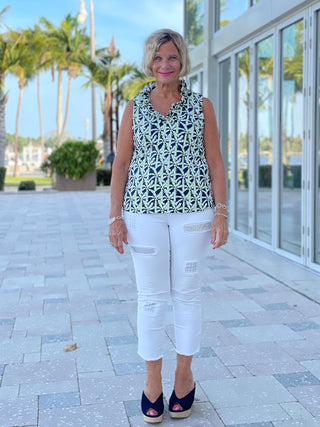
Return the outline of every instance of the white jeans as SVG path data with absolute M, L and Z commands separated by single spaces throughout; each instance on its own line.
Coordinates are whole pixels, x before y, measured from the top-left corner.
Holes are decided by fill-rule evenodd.
M 138 352 L 144 360 L 157 360 L 163 357 L 163 343 L 167 305 L 171 298 L 173 307 L 176 348 L 177 353 L 184 355 L 192 355 L 199 351 L 200 347 L 201 325 L 201 287 L 199 276 L 202 261 L 211 239 L 211 228 L 214 217 L 212 208 L 201 212 L 176 214 L 139 214 L 124 212 L 124 218 L 128 231 L 128 240 L 134 264 L 138 295 Z

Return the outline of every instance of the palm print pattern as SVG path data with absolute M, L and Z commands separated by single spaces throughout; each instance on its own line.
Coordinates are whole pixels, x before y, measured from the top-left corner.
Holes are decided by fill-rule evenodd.
M 150 101 L 149 93 L 155 87 L 155 83 L 148 84 L 134 100 L 133 115 L 133 139 L 134 147 L 124 198 L 123 209 L 130 212 L 139 213 L 183 213 L 201 211 L 214 206 L 214 201 L 204 147 L 204 119 L 202 105 L 202 95 L 188 90 L 185 82 L 181 80 L 181 101 L 173 104 L 168 114 L 164 116 L 154 109 Z

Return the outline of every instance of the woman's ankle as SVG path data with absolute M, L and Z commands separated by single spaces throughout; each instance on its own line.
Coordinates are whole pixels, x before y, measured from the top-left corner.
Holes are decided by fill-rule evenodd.
M 155 402 L 158 398 L 162 392 L 162 381 L 161 377 L 158 378 L 146 379 L 144 392 L 148 398 L 151 402 Z
M 178 398 L 182 398 L 191 391 L 194 387 L 194 379 L 192 371 L 187 372 L 182 372 L 184 371 L 177 372 L 176 370 L 174 388 L 176 394 Z

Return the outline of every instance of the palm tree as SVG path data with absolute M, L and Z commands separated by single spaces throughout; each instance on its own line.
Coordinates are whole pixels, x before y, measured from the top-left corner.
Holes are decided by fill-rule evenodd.
M 4 8 L 0 11 L 0 30 L 3 25 L 2 22 L 1 23 L 2 18 L 6 12 L 10 9 L 10 6 L 8 6 Z
M 57 133 L 59 146 L 61 144 L 66 127 L 68 116 L 70 98 L 72 81 L 75 77 L 79 75 L 81 71 L 81 65 L 79 58 L 88 53 L 90 43 L 90 39 L 85 35 L 86 29 L 80 29 L 77 19 L 69 14 L 62 20 L 59 27 L 54 26 L 48 19 L 44 17 L 40 18 L 40 22 L 45 26 L 50 43 L 50 49 L 53 63 L 55 64 L 58 72 L 58 91 L 57 114 Z M 68 88 L 64 120 L 62 110 L 62 75 L 63 71 L 67 71 L 68 75 Z
M 114 58 L 118 56 L 118 52 L 116 55 L 112 52 L 109 45 L 109 52 L 113 53 L 113 55 L 98 54 L 96 62 L 91 61 L 89 56 L 82 58 L 82 63 L 85 64 L 90 74 L 87 76 L 88 80 L 84 87 L 89 87 L 94 80 L 104 93 L 103 99 L 101 102 L 101 109 L 104 117 L 102 134 L 104 157 L 104 166 L 106 168 L 108 155 L 114 151 L 112 122 L 113 110 L 113 94 L 119 86 L 120 81 L 126 78 L 136 69 L 132 64 L 113 65 Z
M 17 45 L 20 41 L 21 35 L 16 34 L 16 39 L 9 38 L 7 33 L 2 33 L 0 36 L 0 166 L 4 166 L 5 164 L 6 131 L 5 122 L 5 109 L 8 98 L 8 95 L 5 91 L 5 78 L 6 74 L 12 70 L 16 65 L 20 59 L 21 52 L 18 52 Z
M 188 44 L 193 47 L 198 45 L 203 42 L 203 30 L 204 26 L 203 22 L 204 18 L 203 9 L 203 2 L 200 0 L 188 0 L 186 4 L 187 14 L 187 31 Z
M 141 71 L 135 68 L 133 76 L 131 77 L 129 81 L 125 82 L 122 89 L 124 99 L 129 100 L 134 98 L 143 88 L 146 85 L 154 79 L 152 77 L 148 77 Z
M 37 97 L 39 117 L 40 137 L 41 148 L 42 156 L 44 155 L 44 146 L 43 123 L 42 119 L 41 96 L 41 92 L 40 77 L 42 71 L 50 69 L 52 66 L 51 55 L 49 43 L 47 35 L 38 25 L 34 25 L 34 28 L 26 30 L 28 41 L 28 48 L 34 58 L 35 62 L 35 66 L 37 75 Z
M 19 37 L 19 43 L 15 46 L 19 56 L 19 60 L 12 68 L 10 72 L 18 78 L 19 96 L 16 119 L 15 138 L 15 153 L 14 170 L 13 175 L 17 177 L 18 155 L 18 148 L 19 126 L 20 113 L 24 90 L 28 82 L 35 73 L 36 57 L 29 44 L 30 38 L 30 32 L 27 30 L 23 30 L 20 34 L 16 31 L 10 31 L 9 37 L 15 40 Z

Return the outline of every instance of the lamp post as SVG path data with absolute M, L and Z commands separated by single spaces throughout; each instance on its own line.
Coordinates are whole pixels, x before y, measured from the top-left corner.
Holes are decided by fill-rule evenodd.
M 94 23 L 94 19 L 93 0 L 90 0 L 90 40 L 91 60 L 95 62 L 95 44 Z M 96 141 L 96 107 L 95 84 L 94 80 L 91 85 L 92 107 L 92 140 Z M 84 0 L 80 0 L 79 5 L 79 10 L 77 16 L 78 23 L 82 25 L 84 24 L 88 15 L 87 10 L 86 12 L 85 4 Z

